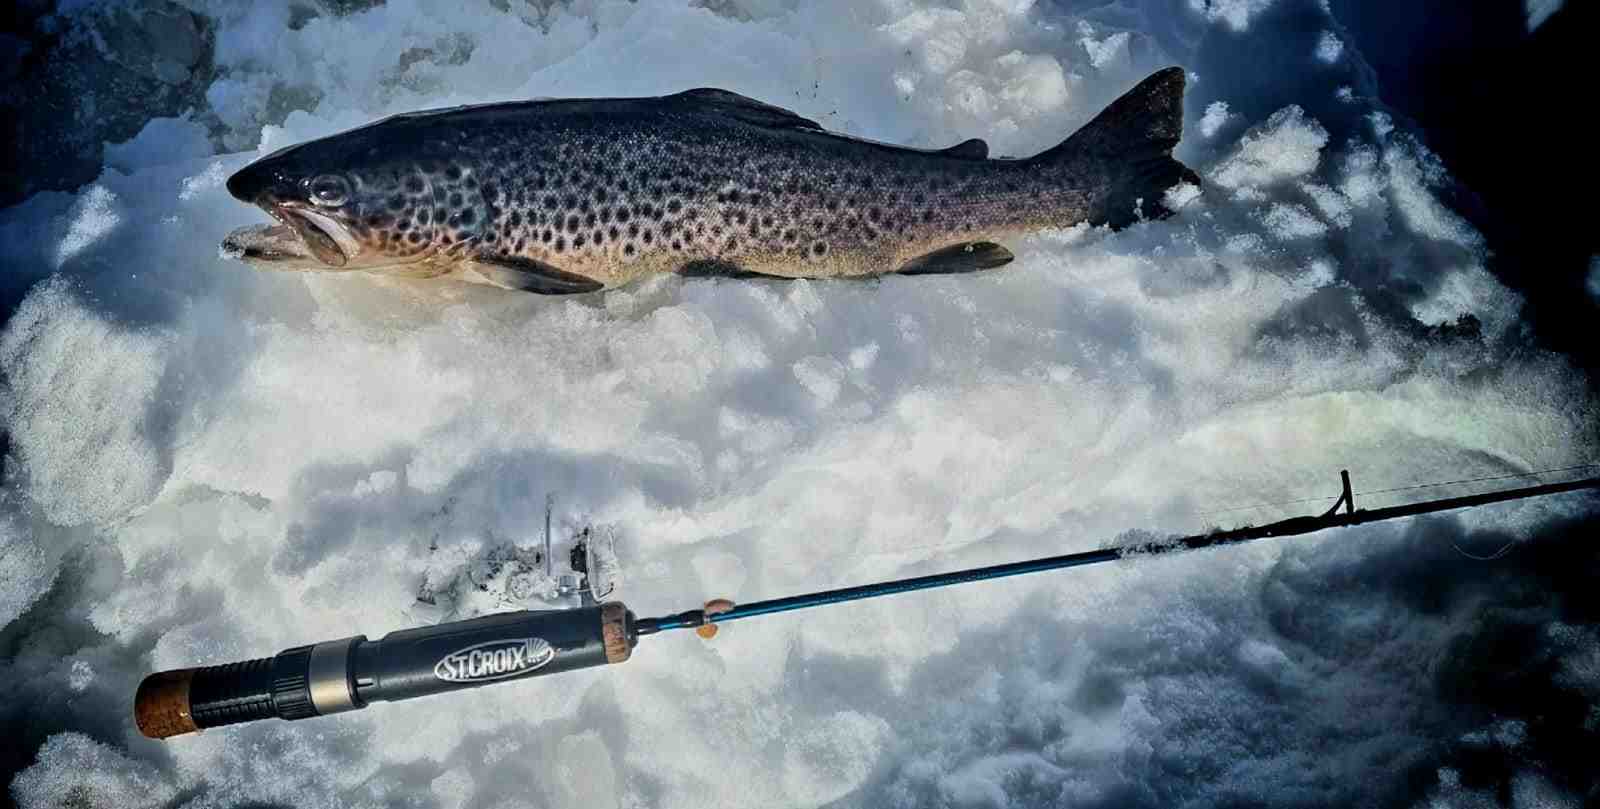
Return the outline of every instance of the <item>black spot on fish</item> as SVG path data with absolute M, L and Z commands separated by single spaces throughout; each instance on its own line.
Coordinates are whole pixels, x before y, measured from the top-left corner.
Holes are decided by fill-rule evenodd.
M 929 208 L 924 210 L 922 217 L 922 221 L 925 223 L 930 223 L 934 221 L 935 215 L 935 211 L 931 208 Z
M 421 178 L 413 176 L 406 180 L 405 187 L 406 191 L 413 194 L 420 194 L 424 191 L 425 187 Z
M 453 181 L 459 180 L 462 175 L 462 171 L 459 166 L 451 165 L 445 170 L 445 176 L 448 180 Z
M 632 256 L 635 252 L 635 248 L 633 244 L 629 243 L 624 246 L 623 252 L 627 256 Z
M 786 242 L 793 243 L 798 239 L 798 233 L 795 229 L 791 228 L 784 231 L 783 237 Z
M 566 242 L 564 237 L 557 236 L 555 240 L 554 247 L 555 252 L 560 253 L 565 250 Z
M 608 229 L 608 233 L 611 239 L 615 241 L 619 239 L 620 233 L 618 226 L 613 225 Z
M 576 195 L 568 194 L 563 200 L 563 208 L 567 210 L 572 210 L 577 208 L 578 204 L 578 199 Z
M 387 201 L 387 206 L 390 211 L 398 213 L 406 208 L 406 198 L 400 195 L 391 196 Z
M 547 227 L 541 234 L 540 241 L 547 244 L 551 242 L 553 237 L 553 231 Z
M 469 208 L 462 211 L 459 216 L 460 223 L 464 226 L 470 226 L 474 224 L 476 220 L 476 212 L 472 209 Z
M 628 225 L 628 234 L 630 238 L 638 237 L 640 230 L 638 223 Z
M 675 215 L 679 213 L 682 209 L 682 204 L 680 200 L 674 198 L 668 202 L 666 207 L 668 212 Z
M 464 185 L 470 191 L 478 189 L 479 184 L 476 178 L 472 177 L 468 177 Z
M 629 221 L 631 214 L 629 207 L 623 206 L 617 209 L 616 214 L 617 221 L 625 223 Z
M 568 232 L 576 233 L 580 225 L 580 216 L 573 214 L 568 216 L 565 223 L 565 227 Z
M 767 228 L 771 228 L 774 226 L 775 222 L 774 218 L 770 215 L 762 217 L 762 225 Z
M 410 230 L 412 226 L 412 222 L 408 219 L 401 218 L 397 221 L 395 225 L 396 230 L 403 233 Z
M 421 234 L 416 232 L 410 232 L 406 238 L 408 242 L 414 245 L 420 245 L 423 240 Z
M 653 232 L 649 230 L 645 230 L 642 234 L 641 239 L 644 245 L 648 246 L 652 243 L 653 237 Z
M 582 248 L 586 244 L 586 239 L 584 235 L 580 234 L 572 238 L 572 245 L 575 250 Z
M 828 250 L 827 243 L 819 241 L 812 244 L 811 251 L 813 257 L 820 258 L 824 256 Z
M 514 211 L 510 214 L 509 221 L 512 227 L 520 227 L 522 223 L 522 216 L 520 211 Z

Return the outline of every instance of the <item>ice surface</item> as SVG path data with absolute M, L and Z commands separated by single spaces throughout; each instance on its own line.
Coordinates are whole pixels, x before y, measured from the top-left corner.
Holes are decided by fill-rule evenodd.
M 1484 598 L 1450 544 L 1523 540 L 1585 502 L 1575 497 L 1318 538 L 943 591 L 729 625 L 711 644 L 686 633 L 651 638 L 627 665 L 296 723 L 264 722 L 157 745 L 138 738 L 125 709 L 144 672 L 269 654 L 302 643 L 413 625 L 420 584 L 468 580 L 494 547 L 539 540 L 545 495 L 618 530 L 626 601 L 644 616 L 685 609 L 717 596 L 746 600 L 1095 546 L 1133 526 L 1167 533 L 1307 513 L 1320 503 L 1256 507 L 1333 493 L 1342 467 L 1363 491 L 1591 461 L 1594 402 L 1564 361 L 1518 345 L 1518 298 L 1486 272 L 1484 240 L 1440 202 L 1448 168 L 1377 108 L 1353 43 L 1324 58 L 1341 28 L 1317 0 L 1086 3 L 958 2 L 483 3 L 409 0 L 291 23 L 289 3 L 188 3 L 215 23 L 219 77 L 206 96 L 231 154 L 207 154 L 193 122 L 167 119 L 109 151 L 105 174 L 76 195 L 42 194 L 0 215 L 5 271 L 39 281 L 0 337 L 1 406 L 11 443 L 0 507 L 0 613 L 16 653 L 0 665 L 0 716 L 23 731 L 12 796 L 23 806 L 306 806 L 1127 805 L 1354 804 L 1395 785 L 1438 733 L 1495 732 L 1438 706 L 1433 669 Z M 1017 241 L 1017 262 L 992 274 L 843 283 L 658 279 L 590 299 L 554 299 L 419 282 L 256 272 L 216 256 L 221 235 L 262 216 L 226 196 L 224 177 L 259 153 L 402 110 L 523 97 L 636 95 L 716 85 L 783 105 L 841 132 L 928 147 L 983 136 L 1003 155 L 1053 146 L 1142 76 L 1172 63 L 1193 71 L 1183 155 L 1204 181 L 1170 191 L 1178 216 L 1116 234 L 1081 227 Z M 1496 798 L 1438 766 L 1417 786 L 1440 806 Z M 1529 805 L 1561 805 L 1563 786 L 1529 769 L 1507 793 Z M 1573 651 L 1562 682 L 1594 689 L 1594 661 Z M 1432 582 L 1445 606 L 1418 607 L 1411 581 Z

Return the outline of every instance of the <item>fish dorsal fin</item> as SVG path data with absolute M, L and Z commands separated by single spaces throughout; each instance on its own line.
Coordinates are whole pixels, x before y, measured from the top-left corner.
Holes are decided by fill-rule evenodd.
M 973 138 L 939 151 L 937 153 L 952 157 L 978 160 L 987 159 L 990 148 L 984 140 L 977 138 Z
M 772 128 L 822 130 L 821 125 L 790 110 L 768 104 L 734 92 L 715 88 L 696 88 L 668 96 L 668 100 L 696 105 L 750 124 Z

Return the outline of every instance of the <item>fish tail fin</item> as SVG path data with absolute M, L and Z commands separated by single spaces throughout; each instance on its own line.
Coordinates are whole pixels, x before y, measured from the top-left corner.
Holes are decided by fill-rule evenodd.
M 1164 191 L 1182 182 L 1199 184 L 1198 175 L 1170 155 L 1182 136 L 1185 70 L 1173 66 L 1153 74 L 1113 102 L 1095 118 L 1057 146 L 1032 158 L 1036 161 L 1093 167 L 1084 174 L 1103 178 L 1103 189 L 1091 205 L 1088 221 L 1119 229 L 1142 219 L 1161 219 L 1173 213 L 1164 203 Z

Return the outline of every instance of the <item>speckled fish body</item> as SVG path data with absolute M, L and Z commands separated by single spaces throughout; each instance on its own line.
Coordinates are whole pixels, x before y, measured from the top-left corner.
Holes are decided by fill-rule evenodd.
M 1117 227 L 1167 214 L 1162 192 L 1196 177 L 1169 154 L 1181 135 L 1183 72 L 1174 67 L 1149 77 L 1057 147 L 1027 159 L 989 159 L 983 141 L 972 140 L 944 150 L 909 149 L 835 134 L 789 111 L 721 90 L 695 90 L 656 98 L 536 101 L 466 107 L 395 116 L 364 127 L 285 149 L 249 165 L 227 181 L 231 194 L 266 209 L 281 224 L 236 230 L 223 245 L 229 253 L 263 267 L 314 270 L 357 270 L 421 277 L 451 277 L 543 293 L 592 292 L 658 273 L 828 278 L 970 271 L 1004 265 L 1012 255 L 996 241 L 1028 232 L 1086 222 Z

